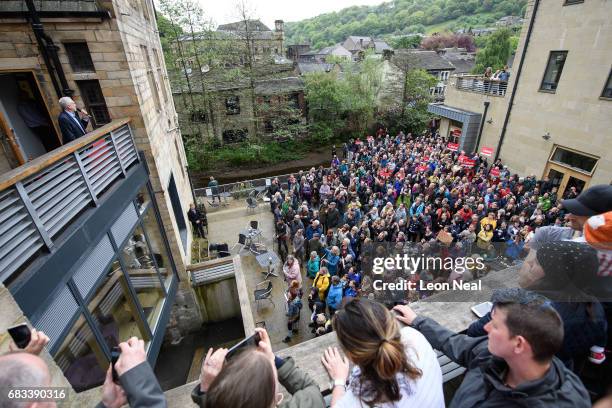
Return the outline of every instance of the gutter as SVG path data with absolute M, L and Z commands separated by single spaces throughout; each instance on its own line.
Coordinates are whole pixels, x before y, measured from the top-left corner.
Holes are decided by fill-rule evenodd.
M 534 4 L 527 33 L 524 47 L 522 51 L 521 58 L 518 69 L 517 68 L 516 79 L 512 89 L 512 93 L 510 97 L 508 109 L 506 113 L 500 138 L 493 162 L 497 161 L 499 157 L 504 139 L 506 134 L 507 128 L 513 105 L 514 97 L 515 97 L 518 85 L 526 55 L 532 32 L 537 12 L 541 0 L 534 0 Z

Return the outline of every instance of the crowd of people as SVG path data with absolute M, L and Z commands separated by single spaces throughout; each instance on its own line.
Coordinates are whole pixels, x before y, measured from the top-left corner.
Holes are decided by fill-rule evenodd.
M 321 350 L 321 362 L 330 375 L 331 407 L 406 407 L 411 406 L 444 407 L 443 379 L 434 348 L 468 369 L 449 406 L 454 407 L 505 407 L 510 406 L 591 407 L 591 397 L 577 373 L 580 361 L 603 362 L 608 345 L 610 284 L 612 273 L 612 186 L 595 186 L 583 192 L 571 187 L 563 198 L 550 180 L 513 174 L 499 161 L 489 164 L 486 158 L 453 150 L 434 132 L 417 136 L 401 134 L 390 136 L 382 128 L 375 136 L 349 141 L 339 158 L 334 152 L 330 167 L 301 172 L 282 184 L 275 178 L 269 187 L 270 207 L 275 219 L 275 238 L 287 287 L 287 335 L 284 341 L 290 343 L 296 330 L 303 302 L 309 305 L 312 331 L 316 336 L 335 330 L 339 346 Z M 418 316 L 408 305 L 380 303 L 372 293 L 368 270 L 372 247 L 388 247 L 395 253 L 413 249 L 425 254 L 441 251 L 449 257 L 465 257 L 476 253 L 486 260 L 502 260 L 508 264 L 524 257 L 518 276 L 519 288 L 493 292 L 491 311 L 461 334 L 452 332 L 428 317 Z M 228 359 L 228 349 L 209 350 L 202 365 L 200 380 L 190 396 L 200 407 L 326 407 L 319 384 L 292 359 L 275 356 L 267 331 L 257 328 L 259 343 Z M 132 407 L 165 406 L 164 396 L 146 360 L 142 342 L 135 338 L 120 344 L 122 354 L 115 367 L 120 379 L 113 383 L 110 366 L 103 389 L 102 406 L 113 407 L 129 402 Z M 41 334 L 32 337 L 33 345 L 0 357 L 0 374 L 3 390 L 12 386 L 47 386 L 50 377 L 43 360 L 32 361 L 32 355 L 39 353 L 47 338 Z M 468 278 L 451 268 L 437 267 L 416 271 L 410 279 L 440 281 Z M 415 291 L 416 299 L 401 299 L 408 302 L 431 294 Z M 278 383 L 292 396 L 286 401 Z M 30 373 L 29 377 L 15 375 L 19 372 Z M 612 401 L 603 397 L 601 406 Z

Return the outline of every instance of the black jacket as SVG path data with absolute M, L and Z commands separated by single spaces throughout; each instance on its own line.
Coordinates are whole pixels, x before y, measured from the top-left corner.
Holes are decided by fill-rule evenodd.
M 421 332 L 434 348 L 444 352 L 450 359 L 467 368 L 464 379 L 448 408 L 479 407 L 487 408 L 528 407 L 583 408 L 591 407 L 589 395 L 579 378 L 564 366 L 562 362 L 555 357 L 547 374 L 541 379 L 523 384 L 513 389 L 505 385 L 504 377 L 508 367 L 504 360 L 493 356 L 488 350 L 488 340 L 486 336 L 474 338 L 452 332 L 431 319 L 419 316 L 414 321 L 412 326 Z
M 86 132 L 82 131 L 87 129 L 88 123 L 90 121 L 79 118 L 78 114 L 76 114 L 77 120 L 80 120 L 83 130 L 76 123 L 70 116 L 67 112 L 63 111 L 59 114 L 58 120 L 59 126 L 62 133 L 63 143 L 65 144 L 74 140 L 84 135 Z

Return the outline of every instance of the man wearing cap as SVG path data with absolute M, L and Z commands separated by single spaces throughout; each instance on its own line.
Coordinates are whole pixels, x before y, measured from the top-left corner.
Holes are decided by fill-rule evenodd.
M 570 223 L 570 227 L 558 227 L 552 226 L 537 228 L 535 235 L 530 241 L 528 245 L 530 249 L 537 250 L 541 243 L 552 241 L 571 240 L 576 234 L 581 235 L 584 225 L 589 217 L 607 212 L 612 210 L 612 186 L 608 185 L 596 185 L 584 191 L 576 198 L 563 200 L 562 205 L 568 213 L 567 218 Z

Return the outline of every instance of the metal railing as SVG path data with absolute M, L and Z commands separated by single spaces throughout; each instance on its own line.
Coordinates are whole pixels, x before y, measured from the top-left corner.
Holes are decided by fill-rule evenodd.
M 460 90 L 467 91 L 494 96 L 505 96 L 507 88 L 508 82 L 494 79 L 489 79 L 481 76 L 473 75 L 456 76 L 456 88 Z
M 266 180 L 273 180 L 274 178 L 278 178 L 281 185 L 286 185 L 291 174 L 284 174 L 255 179 L 241 181 L 232 183 L 222 184 L 212 188 L 210 187 L 194 189 L 197 198 L 206 197 L 211 200 L 213 195 L 218 195 L 223 198 L 231 198 L 236 199 L 245 198 L 255 191 L 259 193 L 267 189 Z M 297 177 L 298 172 L 292 173 Z
M 125 176 L 127 168 L 139 160 L 128 119 L 123 119 L 112 122 L 72 142 L 52 151 L 5 174 L 0 177 L 0 283 L 22 267 L 38 253 L 45 250 L 50 251 L 54 246 L 54 242 L 60 233 L 74 221 L 85 208 L 91 205 L 96 206 L 99 200 L 116 180 Z

